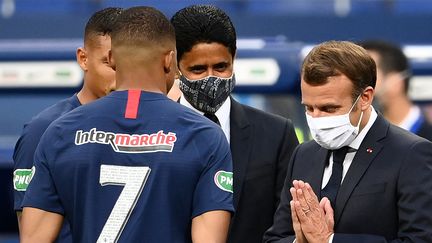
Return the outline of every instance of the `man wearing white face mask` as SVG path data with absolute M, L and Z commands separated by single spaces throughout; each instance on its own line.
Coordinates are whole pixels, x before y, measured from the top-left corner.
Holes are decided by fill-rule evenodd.
M 297 147 L 292 157 L 284 187 L 281 194 L 281 202 L 276 212 L 273 226 L 265 233 L 264 242 L 318 242 L 322 243 L 363 242 L 432 242 L 432 151 L 432 143 L 391 124 L 375 111 L 372 104 L 376 79 L 376 67 L 374 61 L 363 48 L 350 42 L 340 41 L 330 41 L 318 45 L 308 54 L 303 63 L 301 73 L 302 102 L 305 106 L 307 119 L 314 141 L 305 143 Z
M 221 127 L 230 145 L 233 158 L 234 204 L 236 211 L 231 221 L 228 242 L 239 243 L 261 243 L 263 232 L 272 225 L 274 213 L 278 204 L 290 157 L 295 147 L 298 143 L 292 123 L 287 119 L 258 110 L 236 102 L 230 95 L 235 85 L 235 76 L 233 71 L 234 59 L 236 51 L 236 36 L 235 29 L 228 15 L 217 7 L 205 5 L 194 5 L 180 10 L 172 17 L 171 21 L 175 28 L 178 64 L 180 73 L 180 88 L 182 92 L 180 103 L 207 117 Z
M 358 97 L 348 112 L 348 113 L 341 115 L 328 116 L 320 117 L 314 117 L 306 112 L 306 117 L 309 128 L 310 128 L 311 134 L 314 139 L 318 144 L 327 149 L 333 150 L 341 148 L 348 145 L 353 142 L 353 141 L 359 133 L 360 123 L 362 119 L 363 113 L 362 111 L 358 122 L 356 126 L 353 126 L 350 121 L 350 116 L 351 112 L 359 100 L 360 96 Z

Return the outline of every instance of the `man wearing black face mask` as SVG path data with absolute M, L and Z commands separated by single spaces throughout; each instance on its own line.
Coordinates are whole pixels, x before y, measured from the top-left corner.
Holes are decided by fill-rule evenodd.
M 180 103 L 204 115 L 220 125 L 230 143 L 233 160 L 234 182 L 234 204 L 236 212 L 231 222 L 228 242 L 240 242 L 257 243 L 262 241 L 262 236 L 265 231 L 273 222 L 273 216 L 280 198 L 280 194 L 291 154 L 298 142 L 291 122 L 287 119 L 266 113 L 238 103 L 230 96 L 235 84 L 235 76 L 233 72 L 233 63 L 236 51 L 236 35 L 234 27 L 228 16 L 221 10 L 213 6 L 195 5 L 183 9 L 177 12 L 171 20 L 176 30 L 177 56 L 180 75 L 180 88 L 183 94 L 180 99 Z

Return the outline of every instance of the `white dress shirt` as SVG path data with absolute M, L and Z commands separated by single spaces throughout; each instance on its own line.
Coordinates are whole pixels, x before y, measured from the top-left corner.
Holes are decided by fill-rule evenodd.
M 221 127 L 227 139 L 228 143 L 230 143 L 230 117 L 231 101 L 229 97 L 228 97 L 222 105 L 216 112 L 215 114 L 219 121 Z M 205 113 L 194 108 L 184 97 L 182 93 L 180 100 L 180 104 L 181 104 L 189 108 L 202 115 Z
M 374 108 L 371 105 L 371 114 L 369 119 L 366 125 L 360 132 L 353 142 L 348 145 L 351 149 L 347 153 L 343 163 L 343 171 L 341 183 L 342 183 L 344 178 L 348 171 L 356 153 L 360 146 L 366 135 L 377 118 L 377 114 Z M 329 162 L 324 171 L 322 183 L 322 189 L 325 187 L 330 179 L 332 173 L 333 161 L 333 152 L 329 158 Z M 332 243 L 333 241 L 334 234 L 332 234 L 329 239 L 328 243 Z
M 377 114 L 374 108 L 371 105 L 371 114 L 369 119 L 366 125 L 360 132 L 353 142 L 352 142 L 348 145 L 351 149 L 347 153 L 343 163 L 343 170 L 341 183 L 342 183 L 345 177 L 345 176 L 349 169 L 357 150 L 358 150 L 363 140 L 373 124 L 377 118 Z M 332 153 L 329 159 L 329 162 L 324 171 L 322 182 L 322 189 L 325 187 L 330 179 L 332 171 L 333 163 L 333 155 Z

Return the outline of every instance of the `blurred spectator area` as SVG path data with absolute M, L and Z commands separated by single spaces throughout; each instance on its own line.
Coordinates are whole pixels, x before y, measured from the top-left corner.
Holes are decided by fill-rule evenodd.
M 385 38 L 399 42 L 420 43 L 426 43 L 432 41 L 432 29 L 430 25 L 432 21 L 432 1 L 428 0 L 213 0 L 148 0 L 144 1 L 108 0 L 0 0 L 0 38 L 80 38 L 87 18 L 95 11 L 104 7 L 111 6 L 129 7 L 139 5 L 146 5 L 153 6 L 161 10 L 169 17 L 181 8 L 193 4 L 214 4 L 227 11 L 235 23 L 239 36 L 245 37 L 266 36 L 284 36 L 288 39 L 294 41 L 314 42 L 332 39 L 346 39 Z

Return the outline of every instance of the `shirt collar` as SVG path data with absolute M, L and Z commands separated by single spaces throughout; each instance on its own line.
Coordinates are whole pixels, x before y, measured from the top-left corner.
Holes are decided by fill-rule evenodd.
M 229 117 L 231 108 L 231 99 L 228 97 L 222 105 L 216 112 L 215 114 L 219 121 L 220 125 L 226 136 L 229 142 L 230 134 L 230 121 Z M 183 94 L 182 94 L 180 98 L 180 104 L 181 104 L 189 108 L 202 115 L 205 113 L 203 112 L 198 110 L 189 103 L 185 98 Z
M 354 140 L 354 141 L 349 144 L 349 147 L 354 149 L 357 150 L 358 150 L 360 146 L 366 135 L 377 118 L 378 117 L 377 113 L 373 107 L 372 105 L 371 107 L 371 114 L 367 123 L 363 129 L 362 129 L 358 135 Z
M 409 111 L 409 112 L 405 118 L 398 126 L 406 130 L 411 130 L 415 123 L 421 118 L 421 114 L 420 109 L 418 106 L 412 106 Z

